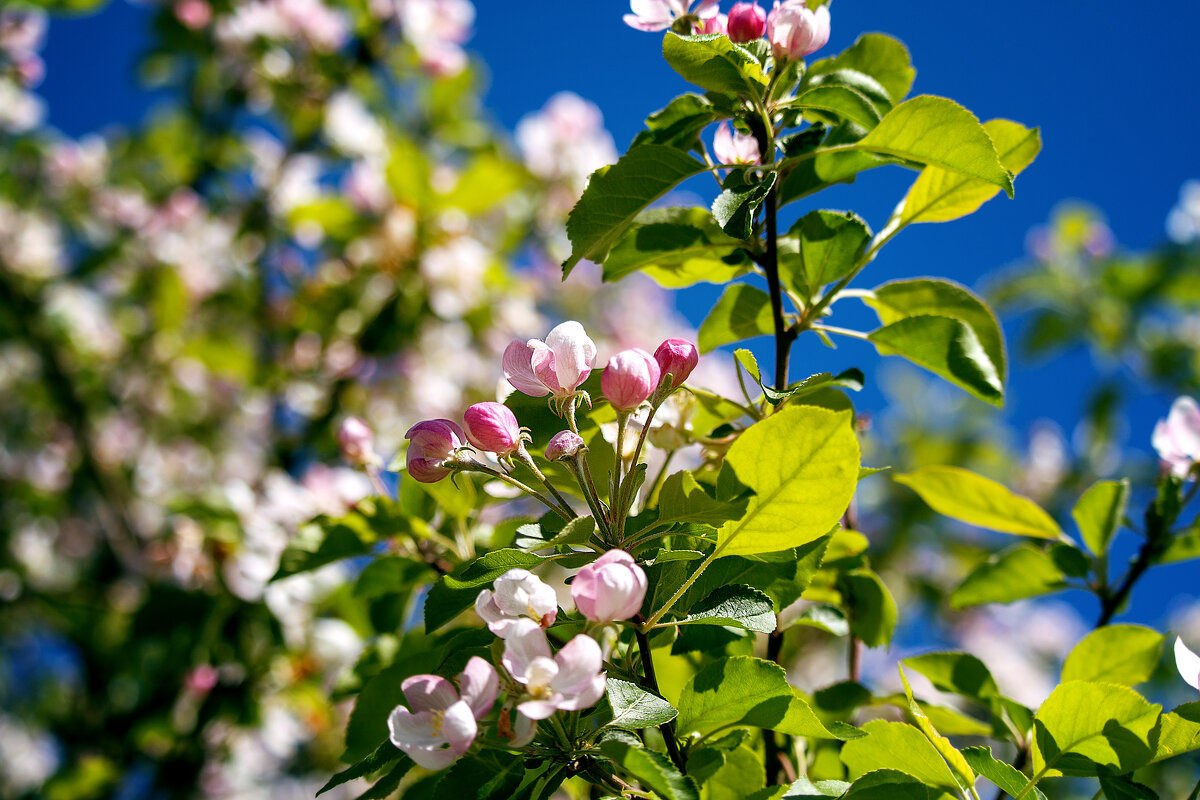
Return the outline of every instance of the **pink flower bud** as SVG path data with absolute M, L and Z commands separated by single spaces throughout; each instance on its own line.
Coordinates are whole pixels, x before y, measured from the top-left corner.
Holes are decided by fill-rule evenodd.
M 505 377 L 517 390 L 534 397 L 544 396 L 548 391 L 558 397 L 570 397 L 588 377 L 595 354 L 595 345 L 578 321 L 567 321 L 553 328 L 544 341 L 532 339 L 524 343 L 516 340 L 509 344 L 503 355 L 503 369 Z
M 351 416 L 346 418 L 341 425 L 337 433 L 337 438 L 341 451 L 342 457 L 349 463 L 359 466 L 367 466 L 376 463 L 380 460 L 374 451 L 373 440 L 373 432 L 361 418 Z
M 592 563 L 582 568 L 571 584 L 572 596 L 578 609 L 587 619 L 598 622 L 606 622 L 628 619 L 639 612 L 647 590 L 647 578 L 642 568 L 637 565 L 629 554 L 621 550 L 611 550 Z
M 759 164 L 761 159 L 758 143 L 752 134 L 734 131 L 728 123 L 722 123 L 717 129 L 714 135 L 713 146 L 713 151 L 718 162 L 722 164 Z
M 670 374 L 672 378 L 671 390 L 674 390 L 684 383 L 698 364 L 699 355 L 696 346 L 687 340 L 679 338 L 671 338 L 664 341 L 657 349 L 655 353 L 655 358 L 660 368 L 662 375 Z
M 182 0 L 174 6 L 175 16 L 184 26 L 192 30 L 198 30 L 207 26 L 212 18 L 212 8 L 206 0 Z
M 765 29 L 767 15 L 763 8 L 753 3 L 740 2 L 732 6 L 728 14 L 727 25 L 727 33 L 730 40 L 736 43 L 746 43 L 761 38 Z
M 481 450 L 495 453 L 499 456 L 507 456 L 519 449 L 522 441 L 520 427 L 514 414 L 507 406 L 497 402 L 483 402 L 472 405 L 464 414 L 464 427 L 468 441 Z
M 698 33 L 707 35 L 714 34 L 722 34 L 726 33 L 727 25 L 727 16 L 724 14 L 716 14 L 706 18 L 702 18 L 698 26 Z
M 544 456 L 549 460 L 554 461 L 575 457 L 585 445 L 584 441 L 579 435 L 567 430 L 558 433 L 551 437 Z
M 639 348 L 619 352 L 610 359 L 601 379 L 601 387 L 604 395 L 615 408 L 622 411 L 632 410 L 650 397 L 657 388 L 661 375 L 658 364 L 650 354 Z
M 777 2 L 766 20 L 766 32 L 772 46 L 774 57 L 778 60 L 802 58 L 818 50 L 828 42 L 831 26 L 830 12 L 824 4 L 814 11 L 810 10 L 804 0 L 787 0 L 782 5 Z
M 406 434 L 405 438 L 411 440 L 406 455 L 406 463 L 409 474 L 417 481 L 425 483 L 434 483 L 447 476 L 451 471 L 445 464 L 456 459 L 456 450 L 466 445 L 467 440 L 461 428 L 452 421 L 444 419 L 423 421 L 413 426 Z
M 186 674 L 184 681 L 186 689 L 193 694 L 202 695 L 206 694 L 214 688 L 217 684 L 219 676 L 218 671 L 212 666 L 208 664 L 202 664 L 194 668 Z

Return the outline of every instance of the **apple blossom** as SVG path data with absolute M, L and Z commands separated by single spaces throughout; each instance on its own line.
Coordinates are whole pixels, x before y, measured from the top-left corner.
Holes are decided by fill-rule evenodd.
M 359 466 L 366 466 L 379 463 L 379 457 L 374 450 L 374 438 L 373 431 L 364 421 L 357 417 L 353 416 L 345 418 L 338 430 L 337 437 L 342 456 L 347 462 Z
M 545 452 L 546 460 L 555 461 L 568 458 L 574 458 L 585 445 L 584 439 L 575 433 L 566 429 L 552 436 Z
M 469 442 L 481 450 L 495 453 L 501 457 L 505 457 L 510 455 L 522 446 L 522 432 L 514 413 L 506 406 L 497 402 L 483 402 L 472 405 L 464 414 L 464 429 Z
M 405 436 L 411 442 L 406 453 L 406 464 L 409 474 L 419 482 L 434 483 L 448 475 L 452 470 L 445 465 L 456 458 L 456 451 L 467 444 L 467 439 L 461 428 L 452 421 L 444 419 L 422 421 L 409 429 Z
M 727 27 L 727 15 L 723 14 L 718 14 L 702 19 L 700 23 L 698 33 L 707 35 L 716 34 L 722 34 L 726 33 Z
M 828 42 L 831 25 L 830 13 L 826 5 L 819 6 L 815 11 L 809 9 L 805 0 L 787 0 L 781 4 L 777 1 L 766 22 L 766 32 L 777 60 L 802 58 L 818 50 Z
M 1177 668 L 1187 684 L 1200 691 L 1200 656 L 1191 650 L 1183 643 L 1181 638 L 1177 637 L 1175 645 L 1175 655 Z
M 571 591 L 577 608 L 587 619 L 598 622 L 606 622 L 629 619 L 639 612 L 647 590 L 647 579 L 645 573 L 627 552 L 620 550 L 609 550 L 594 562 L 583 567 L 572 582 Z
M 1187 396 L 1181 396 L 1175 400 L 1166 419 L 1159 420 L 1153 432 L 1152 443 L 1160 458 L 1169 466 L 1171 473 L 1179 477 L 1186 477 L 1193 466 L 1200 458 L 1200 409 L 1195 400 Z
M 494 590 L 482 589 L 476 599 L 475 610 L 494 634 L 502 638 L 507 638 L 515 622 L 522 620 L 532 621 L 542 628 L 554 622 L 558 612 L 557 597 L 553 589 L 532 573 L 524 569 L 515 568 L 509 570 L 494 581 Z
M 713 146 L 714 155 L 720 164 L 757 164 L 761 162 L 761 158 L 758 142 L 752 134 L 732 130 L 728 123 L 722 123 L 717 129 L 714 135 Z
M 654 356 L 662 375 L 670 374 L 672 378 L 671 389 L 675 389 L 682 385 L 691 374 L 699 362 L 699 354 L 696 345 L 686 339 L 678 338 L 668 338 L 656 350 Z
M 601 649 L 595 640 L 585 634 L 578 634 L 552 656 L 545 634 L 538 625 L 526 619 L 515 621 L 506 642 L 502 663 L 515 680 L 524 686 L 527 699 L 517 704 L 518 711 L 533 720 L 547 719 L 557 710 L 576 711 L 592 706 L 603 696 L 606 684 Z
M 761 38 L 764 33 L 767 15 L 763 8 L 754 3 L 740 2 L 733 5 L 728 14 L 727 23 L 727 32 L 730 40 L 736 43 L 746 43 Z
M 420 766 L 434 770 L 445 768 L 467 751 L 478 733 L 477 720 L 489 712 L 498 692 L 498 678 L 493 667 L 481 658 L 473 656 L 459 677 L 461 696 L 449 681 L 437 675 L 417 675 L 405 679 L 401 686 L 410 707 L 398 706 L 389 714 L 388 725 L 391 742 Z
M 677 19 L 693 15 L 701 21 L 716 15 L 718 0 L 703 0 L 693 9 L 689 9 L 693 0 L 629 0 L 632 13 L 624 15 L 623 20 L 626 24 L 638 30 L 649 32 L 662 31 L 672 26 Z
M 605 397 L 618 411 L 630 411 L 649 398 L 657 388 L 661 377 L 659 365 L 652 355 L 639 348 L 621 351 L 610 359 L 601 379 L 602 390 Z
M 581 324 L 575 321 L 567 321 L 553 328 L 544 341 L 533 339 L 523 343 L 516 339 L 510 343 L 503 354 L 503 369 L 505 378 L 518 390 L 533 397 L 539 397 L 551 393 L 560 398 L 572 396 L 589 375 L 596 351 L 594 343 L 587 335 Z

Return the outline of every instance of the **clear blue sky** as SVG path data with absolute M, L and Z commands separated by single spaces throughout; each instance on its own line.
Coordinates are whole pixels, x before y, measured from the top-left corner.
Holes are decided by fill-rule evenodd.
M 955 223 L 916 226 L 891 243 L 868 273 L 866 286 L 901 276 L 935 275 L 975 286 L 981 276 L 1022 257 L 1025 235 L 1063 199 L 1078 198 L 1102 208 L 1124 247 L 1150 247 L 1164 239 L 1164 220 L 1186 178 L 1200 178 L 1195 31 L 1200 29 L 1200 5 L 1179 0 L 1140 4 L 1107 0 L 1059 0 L 1052 3 L 898 2 L 838 0 L 833 5 L 833 34 L 826 52 L 837 53 L 864 31 L 888 32 L 908 44 L 918 73 L 914 92 L 951 96 L 985 119 L 1001 116 L 1042 128 L 1044 150 L 1033 166 L 1018 179 L 1015 200 L 994 199 L 978 214 Z M 658 35 L 639 33 L 620 22 L 628 4 L 617 0 L 529 0 L 523 3 L 477 0 L 478 18 L 472 47 L 492 70 L 487 104 L 499 123 L 508 128 L 559 90 L 572 90 L 598 103 L 620 149 L 630 142 L 645 116 L 687 87 L 661 60 Z M 147 42 L 147 11 L 117 0 L 98 15 L 53 22 L 46 52 L 48 76 L 40 91 L 49 101 L 51 122 L 73 135 L 139 119 L 156 100 L 135 87 L 136 58 Z M 1010 401 L 1003 413 L 1022 429 L 1036 418 L 1052 418 L 1070 432 L 1095 369 L 1084 353 L 1075 353 L 1047 365 L 1018 364 L 1011 374 Z M 854 207 L 878 229 L 913 175 L 888 168 L 864 175 L 856 185 L 831 191 L 821 200 L 825 208 Z M 813 343 L 798 352 L 796 372 L 859 364 L 870 373 L 877 360 L 871 348 L 851 341 L 833 354 Z M 1131 406 L 1129 444 L 1144 449 L 1155 419 L 1164 414 L 1171 398 L 1146 394 Z M 682 294 L 679 306 L 698 325 L 716 293 L 700 288 Z M 882 397 L 869 387 L 859 403 L 878 410 Z

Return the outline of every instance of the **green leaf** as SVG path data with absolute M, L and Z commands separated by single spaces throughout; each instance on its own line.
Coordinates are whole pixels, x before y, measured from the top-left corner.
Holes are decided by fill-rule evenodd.
M 874 719 L 861 728 L 868 735 L 845 742 L 840 755 L 852 778 L 856 779 L 874 770 L 889 769 L 904 773 L 924 783 L 957 792 L 959 785 L 953 773 L 936 749 L 916 727 L 903 723 Z
M 613 727 L 632 731 L 661 725 L 675 718 L 678 712 L 669 702 L 633 683 L 610 677 L 607 680 L 607 697 L 613 713 L 613 719 L 607 724 Z
M 974 787 L 975 775 L 965 758 L 947 739 L 938 732 L 928 717 L 914 699 L 911 687 L 901 665 L 899 671 L 904 689 L 909 711 L 921 731 L 949 766 L 958 782 L 960 789 L 965 790 L 969 787 Z
M 704 800 L 745 800 L 752 792 L 764 788 L 766 779 L 761 757 L 749 747 L 743 744 L 726 754 L 722 765 L 704 784 Z
M 297 533 L 288 543 L 281 555 L 279 568 L 271 579 L 273 581 L 316 569 L 339 560 L 369 553 L 374 537 L 356 524 L 344 524 L 327 520 L 324 524 L 317 522 L 302 526 Z
M 680 36 L 669 31 L 663 39 L 663 56 L 670 66 L 684 79 L 701 88 L 716 92 L 725 92 L 759 97 L 768 82 L 758 61 L 745 49 L 732 43 L 725 35 Z
M 414 765 L 407 757 L 404 762 L 400 763 L 363 793 L 357 796 L 356 800 L 383 800 L 395 793 L 403 779 Z
M 683 776 L 665 756 L 658 752 L 637 747 L 626 741 L 615 739 L 608 739 L 600 744 L 600 750 L 603 755 L 665 800 L 699 800 L 699 793 L 694 783 L 690 778 Z
M 1011 197 L 1013 193 L 1012 176 L 1001 163 L 995 147 L 987 132 L 971 112 L 949 99 L 926 95 L 922 95 L 903 102 L 886 114 L 877 126 L 854 146 L 858 149 L 885 156 L 939 167 L 999 186 Z
M 781 278 L 793 290 L 810 296 L 821 287 L 839 280 L 855 267 L 871 238 L 871 232 L 865 221 L 852 212 L 840 212 L 816 210 L 807 214 L 796 222 L 781 241 L 780 264 Z
M 1120 481 L 1102 481 L 1095 484 L 1081 497 L 1072 510 L 1072 515 L 1079 529 L 1082 539 L 1092 553 L 1098 556 L 1106 555 L 1111 540 L 1122 523 L 1125 513 L 1129 495 L 1129 480 Z
M 1179 706 L 1161 716 L 1162 724 L 1153 761 L 1155 762 L 1200 748 L 1200 701 Z
M 1160 724 L 1161 706 L 1149 703 L 1133 689 L 1113 684 L 1071 681 L 1058 685 L 1035 715 L 1032 764 L 1035 775 L 1088 777 L 1109 773 L 1126 774 L 1150 762 L 1155 753 Z
M 862 775 L 841 797 L 845 800 L 946 800 L 954 797 L 942 788 L 930 786 L 919 780 L 898 770 L 888 769 L 877 769 Z
M 869 33 L 861 36 L 852 46 L 835 57 L 817 61 L 810 66 L 806 77 L 812 77 L 841 69 L 852 69 L 872 77 L 886 89 L 893 104 L 901 102 L 911 89 L 915 76 L 910 56 L 904 44 L 893 38 L 879 33 Z
M 459 800 L 509 800 L 515 797 L 526 771 L 524 758 L 490 752 L 459 760 L 447 770 L 435 788 L 436 798 L 455 798 Z
M 475 157 L 461 174 L 455 187 L 441 200 L 444 205 L 456 208 L 471 217 L 480 216 L 492 210 L 525 186 L 529 179 L 524 169 L 517 164 L 496 154 L 485 152 Z
M 413 765 L 406 755 L 395 747 L 390 741 L 385 741 L 370 755 L 344 770 L 337 773 L 317 792 L 318 796 L 351 780 L 367 776 L 398 760 L 403 759 L 409 763 L 400 765 L 396 768 L 405 768 L 401 775 L 405 774 Z
M 697 342 L 700 353 L 707 353 L 723 345 L 771 333 L 775 329 L 768 295 L 760 289 L 749 285 L 736 283 L 727 286 L 716 304 L 702 323 L 698 332 Z
M 860 449 L 851 425 L 851 412 L 833 412 L 818 407 L 793 405 L 749 427 L 732 445 L 725 460 L 743 484 L 755 491 L 741 520 L 726 522 L 719 530 L 717 548 L 725 555 L 766 553 L 795 547 L 820 538 L 834 526 L 845 511 L 856 488 Z
M 784 669 L 772 662 L 747 656 L 735 656 L 714 661 L 697 672 L 685 685 L 680 695 L 678 729 L 682 737 L 694 733 L 705 735 L 722 728 L 734 726 L 749 726 L 775 730 L 786 734 L 819 738 L 837 738 L 819 720 L 806 702 L 787 681 Z
M 484 554 L 473 561 L 462 564 L 431 587 L 424 604 L 425 627 L 427 632 L 432 632 L 452 619 L 473 604 L 481 588 L 485 588 L 501 575 L 513 568 L 531 568 L 542 562 L 542 557 L 517 549 L 503 549 Z
M 706 624 L 736 627 L 762 633 L 774 633 L 777 623 L 771 599 L 761 591 L 745 585 L 734 585 L 720 588 L 691 608 L 687 616 L 683 619 L 669 621 L 670 625 Z
M 821 85 L 803 92 L 787 106 L 807 111 L 823 112 L 813 115 L 820 121 L 827 121 L 834 125 L 841 119 L 846 119 L 868 130 L 875 127 L 881 119 L 880 113 L 873 102 L 861 92 L 848 86 L 840 85 Z M 833 115 L 831 119 L 826 115 Z
M 1161 564 L 1173 563 L 1200 558 L 1200 530 L 1193 529 L 1174 536 L 1169 540 L 1165 549 L 1154 562 Z
M 1060 590 L 1066 586 L 1065 577 L 1048 553 L 1031 545 L 1023 544 L 1009 549 L 988 559 L 973 570 L 958 588 L 952 592 L 949 599 L 951 607 L 957 609 L 988 603 L 1007 603 L 1018 599 L 1045 594 Z
M 913 489 L 934 511 L 972 525 L 1001 532 L 1044 539 L 1058 539 L 1063 536 L 1053 518 L 1031 500 L 1013 493 L 1000 484 L 962 468 L 946 466 L 932 466 L 894 477 L 897 482 Z
M 848 635 L 850 631 L 849 624 L 843 612 L 833 606 L 817 605 L 808 608 L 790 624 L 815 628 L 839 637 Z
M 1115 624 L 1091 632 L 1070 652 L 1063 666 L 1062 682 L 1076 680 L 1104 682 L 1132 686 L 1149 680 L 1160 660 L 1164 639 L 1163 635 L 1147 627 L 1129 624 Z
M 967 653 L 955 652 L 936 652 L 904 659 L 902 663 L 923 675 L 940 691 L 953 693 L 973 699 L 985 705 L 989 705 L 1000 696 L 998 687 L 986 666 L 976 657 Z
M 745 504 L 720 501 L 708 495 L 688 470 L 682 470 L 671 475 L 663 482 L 659 497 L 657 525 L 687 522 L 699 522 L 712 525 L 728 520 L 740 518 L 745 508 Z
M 867 569 L 859 569 L 844 574 L 838 581 L 847 610 L 851 632 L 869 647 L 878 647 L 890 643 L 897 619 L 897 609 L 893 597 L 878 575 Z
M 899 355 L 936 374 L 983 400 L 998 407 L 1003 405 L 1004 394 L 1003 377 L 987 353 L 974 330 L 961 320 L 939 315 L 924 315 L 905 318 L 880 328 L 867 336 L 881 355 Z
M 566 228 L 572 245 L 572 254 L 563 264 L 564 280 L 580 260 L 603 261 L 609 249 L 633 221 L 637 214 L 684 180 L 705 171 L 706 165 L 676 148 L 663 145 L 643 145 L 631 149 L 614 165 L 597 170 L 590 178 L 588 186 L 568 217 Z
M 875 310 L 882 324 L 888 325 L 910 317 L 929 315 L 954 318 L 970 327 L 986 354 L 1002 386 L 1006 373 L 1006 361 L 1003 334 L 994 314 L 984 302 L 964 287 L 950 281 L 930 279 L 914 279 L 889 282 L 874 289 L 863 301 Z
M 665 107 L 651 114 L 645 121 L 646 130 L 639 132 L 630 147 L 646 144 L 660 144 L 687 150 L 698 144 L 701 131 L 709 124 L 725 116 L 705 97 L 690 92 L 675 98 Z
M 751 261 L 739 241 L 725 234 L 709 212 L 702 208 L 650 209 L 637 216 L 637 222 L 613 247 L 603 265 L 603 280 L 614 281 L 641 270 L 665 288 L 681 288 L 703 282 L 719 284 L 728 283 L 750 271 Z
M 1028 783 L 1028 778 L 1010 764 L 995 759 L 989 747 L 968 747 L 962 751 L 962 755 L 975 771 L 1012 797 L 1016 797 Z M 1045 795 L 1034 786 L 1032 795 L 1039 800 L 1046 800 Z
M 1159 795 L 1148 787 L 1124 777 L 1106 776 L 1101 776 L 1099 781 L 1106 800 L 1160 800 Z
M 749 240 L 754 234 L 754 221 L 758 210 L 775 184 L 776 173 L 769 173 L 761 181 L 745 182 L 749 176 L 747 171 L 733 171 L 723 185 L 723 190 L 714 201 L 712 207 L 712 214 L 724 232 L 736 240 Z
M 930 166 L 921 171 L 888 226 L 951 221 L 971 214 L 998 193 L 999 187 L 992 183 L 934 166 Z M 1015 176 L 1029 166 L 1040 151 L 1041 145 L 1038 129 L 1028 129 L 1015 122 L 998 119 L 984 123 L 983 127 L 991 137 L 1003 167 Z

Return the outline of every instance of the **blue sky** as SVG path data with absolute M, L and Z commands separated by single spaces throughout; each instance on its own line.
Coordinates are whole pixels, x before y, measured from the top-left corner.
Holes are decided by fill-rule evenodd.
M 898 2 L 839 0 L 833 4 L 833 34 L 826 53 L 838 53 L 864 31 L 888 32 L 908 44 L 918 73 L 913 92 L 954 97 L 982 118 L 1005 117 L 1042 128 L 1044 150 L 1036 162 L 1017 182 L 1015 200 L 996 199 L 965 221 L 911 228 L 886 248 L 864 277 L 867 287 L 897 277 L 933 274 L 975 286 L 982 276 L 1021 258 L 1028 229 L 1045 221 L 1055 204 L 1074 197 L 1100 207 L 1124 247 L 1150 248 L 1164 239 L 1164 221 L 1185 179 L 1200 178 L 1194 33 L 1200 26 L 1200 5 L 1175 0 L 1134 5 L 1107 0 L 1058 0 L 1052 3 Z M 478 18 L 472 48 L 489 66 L 488 106 L 498 123 L 511 130 L 522 115 L 541 106 L 555 91 L 572 90 L 598 103 L 620 149 L 629 143 L 645 116 L 688 87 L 661 61 L 659 36 L 631 30 L 619 19 L 628 6 L 618 0 L 529 0 L 523 3 L 477 0 Z M 45 53 L 49 72 L 41 91 L 50 104 L 50 121 L 71 136 L 138 119 L 159 99 L 135 88 L 136 57 L 148 42 L 146 10 L 116 0 L 99 15 L 54 21 Z M 1084 352 L 1076 352 L 1046 364 L 1017 364 L 1010 377 L 1010 400 L 1003 413 L 1021 429 L 1040 417 L 1052 419 L 1070 433 L 1097 369 Z M 856 209 L 878 229 L 911 180 L 912 173 L 888 168 L 866 174 L 853 187 L 840 187 L 821 198 L 823 207 Z M 795 372 L 860 365 L 870 374 L 878 360 L 870 347 L 850 341 L 833 353 L 812 342 L 797 349 Z M 1156 417 L 1164 415 L 1171 398 L 1144 393 L 1130 406 L 1129 445 L 1144 449 Z M 679 307 L 697 325 L 716 295 L 704 287 L 681 294 Z M 859 402 L 878 411 L 884 398 L 870 386 Z

